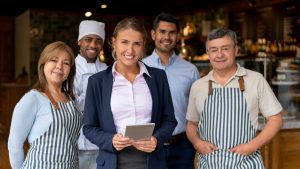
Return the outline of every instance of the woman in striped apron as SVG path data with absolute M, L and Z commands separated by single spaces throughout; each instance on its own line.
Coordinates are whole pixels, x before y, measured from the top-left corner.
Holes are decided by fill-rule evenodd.
M 74 56 L 71 48 L 63 42 L 58 41 L 50 44 L 44 49 L 40 57 L 38 65 L 38 80 L 33 89 L 26 93 L 17 104 L 14 110 L 8 144 L 10 160 L 11 165 L 13 169 L 31 169 L 35 168 L 52 169 L 78 169 L 77 142 L 82 122 L 82 115 L 73 102 L 73 82 L 75 71 Z M 28 139 L 29 144 L 29 148 L 25 160 L 23 146 L 26 139 Z
M 282 124 L 281 112 L 282 108 L 265 79 L 258 73 L 244 68 L 235 63 L 235 57 L 237 53 L 236 40 L 236 36 L 234 32 L 225 28 L 220 28 L 212 31 L 208 36 L 206 46 L 213 69 L 208 75 L 194 83 L 191 90 L 187 115 L 188 124 L 187 127 L 187 133 L 188 137 L 196 149 L 199 153 L 198 160 L 198 169 L 262 169 L 264 168 L 261 156 L 258 149 L 264 144 L 271 140 L 279 130 Z M 263 130 L 256 136 L 258 126 L 257 122 L 258 118 L 258 112 L 261 112 L 267 119 L 267 123 Z

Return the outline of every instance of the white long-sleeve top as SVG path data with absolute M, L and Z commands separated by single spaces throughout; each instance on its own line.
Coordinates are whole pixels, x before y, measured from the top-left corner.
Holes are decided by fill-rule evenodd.
M 76 67 L 76 74 L 74 80 L 74 92 L 76 100 L 76 102 L 75 102 L 78 107 L 80 111 L 84 112 L 85 98 L 88 80 L 90 76 L 107 68 L 106 64 L 101 62 L 97 59 L 95 63 L 87 63 L 86 59 L 82 56 L 80 54 L 76 57 L 75 61 Z M 78 149 L 81 150 L 96 150 L 99 148 L 98 147 L 88 141 L 83 134 L 83 133 L 81 128 L 80 135 L 78 142 Z

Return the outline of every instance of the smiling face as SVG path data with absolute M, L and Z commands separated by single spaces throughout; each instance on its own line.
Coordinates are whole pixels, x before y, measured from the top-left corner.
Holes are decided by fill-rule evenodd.
M 68 53 L 65 51 L 58 51 L 56 55 L 50 58 L 50 60 L 45 63 L 44 68 L 44 74 L 48 85 L 59 86 L 61 86 L 64 81 L 67 80 L 68 76 L 70 72 L 71 61 L 69 53 Z
M 176 27 L 176 24 L 169 22 L 164 21 L 160 21 L 156 29 L 151 31 L 151 36 L 154 41 L 156 48 L 157 52 L 171 54 L 173 51 L 179 39 L 179 33 Z
M 119 31 L 116 37 L 112 38 L 112 45 L 115 51 L 117 62 L 117 67 L 137 67 L 138 65 L 137 63 L 139 59 L 143 56 L 144 48 L 144 38 L 141 33 L 130 28 L 128 28 Z
M 207 53 L 209 57 L 210 62 L 214 70 L 219 71 L 233 71 L 231 70 L 235 69 L 235 57 L 237 54 L 237 50 L 238 50 L 233 41 L 229 36 L 225 36 L 223 37 L 211 40 L 207 42 Z
M 103 40 L 97 35 L 90 34 L 85 36 L 77 42 L 80 47 L 80 55 L 84 57 L 87 61 L 89 63 L 93 63 L 95 62 L 98 55 L 102 49 L 103 47 Z

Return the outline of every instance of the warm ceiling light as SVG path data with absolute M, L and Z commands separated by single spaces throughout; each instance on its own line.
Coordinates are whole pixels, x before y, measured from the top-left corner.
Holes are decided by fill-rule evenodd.
M 103 9 L 107 8 L 107 4 L 102 4 L 101 7 Z
M 86 12 L 85 11 L 85 16 L 88 17 L 92 16 L 92 12 L 88 12 L 90 11 Z

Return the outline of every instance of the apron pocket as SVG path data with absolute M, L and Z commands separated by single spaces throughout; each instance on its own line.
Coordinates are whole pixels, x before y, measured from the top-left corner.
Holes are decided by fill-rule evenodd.
M 198 158 L 198 169 L 211 168 L 228 168 L 232 169 L 236 168 L 240 168 L 244 165 L 244 161 L 246 157 L 246 156 L 230 152 L 226 150 L 218 150 L 211 153 L 204 155 L 200 154 Z

